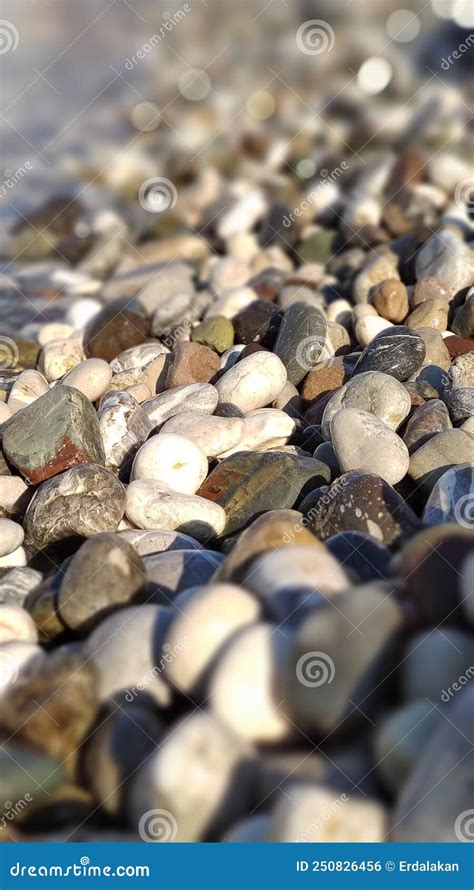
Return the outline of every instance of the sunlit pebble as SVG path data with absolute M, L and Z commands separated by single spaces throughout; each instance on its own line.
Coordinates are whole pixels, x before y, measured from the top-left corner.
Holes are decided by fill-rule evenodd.
M 359 70 L 357 77 L 359 87 L 367 94 L 377 94 L 383 91 L 391 81 L 393 74 L 393 70 L 391 65 L 386 59 L 379 57 L 373 57 L 368 59 L 364 62 Z
M 460 27 L 467 28 L 474 27 L 474 4 L 473 0 L 455 0 L 452 16 L 455 23 Z
M 431 0 L 433 11 L 439 18 L 447 19 L 452 18 L 453 14 L 453 0 Z
M 397 42 L 406 43 L 415 39 L 418 35 L 421 27 L 419 18 L 409 10 L 405 9 L 400 9 L 393 12 L 388 19 L 387 24 L 387 32 L 390 38 Z
M 275 99 L 271 93 L 264 91 L 257 91 L 250 96 L 247 102 L 247 110 L 251 117 L 257 120 L 264 120 L 270 117 L 275 112 Z
M 189 69 L 180 76 L 179 81 L 179 89 L 182 96 L 191 101 L 199 101 L 207 97 L 211 90 L 211 83 L 206 71 L 199 69 Z
M 142 102 L 135 105 L 132 109 L 130 115 L 131 121 L 134 127 L 140 131 L 151 131 L 157 128 L 160 123 L 160 113 L 158 108 L 152 103 L 146 102 Z
M 314 160 L 309 158 L 305 158 L 298 161 L 296 167 L 296 171 L 298 176 L 304 179 L 310 178 L 315 175 L 316 169 L 316 164 Z

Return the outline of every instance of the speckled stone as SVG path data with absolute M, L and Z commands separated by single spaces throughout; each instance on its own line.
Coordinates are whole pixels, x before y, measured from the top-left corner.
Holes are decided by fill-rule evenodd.
M 105 465 L 116 470 L 131 463 L 138 449 L 146 440 L 152 429 L 152 425 L 145 410 L 130 393 L 117 391 L 107 394 L 102 400 L 98 412 L 100 428 L 105 455 Z
M 274 353 L 280 357 L 287 369 L 289 380 L 297 386 L 306 375 L 319 362 L 325 346 L 327 330 L 326 316 L 315 306 L 300 302 L 295 302 L 285 312 L 274 348 Z
M 84 346 L 87 356 L 101 358 L 109 362 L 125 350 L 142 343 L 146 340 L 149 334 L 149 322 L 144 316 L 125 308 L 121 308 L 111 305 L 95 315 L 86 327 L 84 334 Z
M 325 439 L 330 441 L 331 435 L 331 423 L 337 412 L 343 408 L 356 408 L 369 413 L 385 424 L 392 430 L 396 430 L 408 415 L 411 407 L 411 400 L 404 386 L 397 380 L 389 375 L 376 371 L 364 373 L 352 378 L 332 395 L 324 410 L 322 421 L 322 432 Z
M 170 390 L 176 387 L 197 383 L 207 383 L 215 377 L 220 368 L 220 362 L 217 353 L 209 347 L 190 342 L 179 342 L 175 349 L 173 359 L 166 378 L 166 389 Z
M 98 534 L 86 541 L 73 556 L 68 565 L 58 593 L 57 605 L 61 619 L 67 627 L 82 633 L 87 632 L 111 612 L 129 603 L 146 590 L 146 576 L 143 561 L 131 544 L 115 534 Z
M 474 531 L 474 462 L 467 462 L 450 468 L 442 475 L 435 484 L 425 505 L 423 516 L 423 523 L 430 526 L 445 523 L 456 522 L 465 527 L 471 527 Z
M 474 389 L 471 387 L 456 387 L 446 391 L 445 398 L 452 421 L 457 424 L 462 423 L 470 417 L 474 415 Z
M 224 535 L 228 536 L 242 529 L 265 510 L 292 508 L 300 497 L 310 488 L 330 479 L 329 467 L 311 458 L 302 458 L 276 451 L 269 451 L 263 453 L 241 452 L 223 460 L 209 475 L 198 491 L 199 495 L 221 505 L 225 509 L 227 518 Z
M 417 329 L 421 327 L 426 327 L 433 328 L 440 331 L 445 331 L 447 327 L 449 306 L 448 302 L 431 299 L 433 300 L 427 300 L 415 307 L 406 320 L 406 325 L 413 329 Z
M 320 540 L 325 540 L 340 532 L 349 531 L 357 531 L 372 535 L 375 539 L 389 547 L 409 537 L 419 526 L 419 520 L 395 489 L 380 477 L 373 474 L 352 471 L 341 476 L 318 501 L 311 511 L 310 527 Z
M 403 435 L 403 440 L 407 447 L 410 454 L 414 453 L 417 449 L 439 433 L 451 428 L 452 426 L 448 411 L 444 402 L 439 399 L 431 399 L 418 407 L 417 407 L 407 422 Z
M 124 513 L 125 505 L 125 490 L 120 481 L 109 471 L 97 465 L 82 465 L 73 468 L 45 482 L 39 487 L 27 509 L 24 526 L 28 545 L 35 550 L 39 550 L 56 541 L 75 535 L 88 537 L 101 532 L 115 532 Z
M 193 342 L 212 348 L 218 353 L 221 354 L 231 347 L 234 341 L 234 326 L 231 321 L 223 316 L 215 316 L 205 320 L 192 329 L 191 337 Z
M 418 333 L 405 326 L 395 326 L 377 334 L 368 346 L 363 351 L 354 369 L 354 375 L 373 370 L 381 371 L 402 381 L 408 379 L 423 363 L 426 351 L 423 339 Z
M 3 449 L 10 462 L 17 467 L 26 479 L 36 485 L 75 465 L 87 463 L 104 464 L 105 458 L 97 414 L 88 399 L 76 389 L 58 385 L 14 416 L 6 425 L 3 436 Z
M 237 314 L 233 320 L 236 342 L 244 344 L 257 343 L 268 348 L 272 347 L 276 339 L 281 322 L 283 313 L 279 307 L 270 302 L 263 300 L 255 300 Z

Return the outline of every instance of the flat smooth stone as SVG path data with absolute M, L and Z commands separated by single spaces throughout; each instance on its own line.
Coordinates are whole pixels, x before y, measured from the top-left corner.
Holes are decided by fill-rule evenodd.
M 105 393 L 112 378 L 112 370 L 107 362 L 102 359 L 92 358 L 84 361 L 75 366 L 62 380 L 62 384 L 77 389 L 93 402 L 97 400 Z
M 226 520 L 225 510 L 218 504 L 214 503 L 205 498 L 194 495 L 184 495 L 173 491 L 163 484 L 152 480 L 138 480 L 130 483 L 127 489 L 126 504 L 126 515 L 138 528 L 149 529 L 180 531 L 190 535 L 203 543 L 224 531 Z
M 430 493 L 434 485 L 447 470 L 454 466 L 468 462 L 472 459 L 473 453 L 472 440 L 470 436 L 459 429 L 449 429 L 436 435 L 419 448 L 411 455 L 409 468 L 408 472 L 410 476 L 426 493 Z
M 131 481 L 142 480 L 152 480 L 160 482 L 179 493 L 193 495 L 207 476 L 208 468 L 207 458 L 195 443 L 181 435 L 161 431 L 158 435 L 152 436 L 141 446 L 134 459 L 131 471 Z
M 203 585 L 209 582 L 224 559 L 222 554 L 205 549 L 183 550 L 147 555 L 143 557 L 143 561 L 147 578 L 149 582 L 151 596 L 154 602 L 167 604 L 168 600 L 192 585 Z
M 201 549 L 202 545 L 195 539 L 188 535 L 173 531 L 157 530 L 153 531 L 131 530 L 121 530 L 118 535 L 132 545 L 140 556 L 147 556 L 154 553 L 167 552 L 174 550 L 180 550 Z
M 158 427 L 171 417 L 192 411 L 205 415 L 213 414 L 218 402 L 218 392 L 212 384 L 206 383 L 193 383 L 159 394 L 154 398 L 143 403 L 143 408 L 153 429 Z
M 24 538 L 24 532 L 21 525 L 9 519 L 4 518 L 0 520 L 0 558 L 10 554 L 22 545 Z
M 439 433 L 451 428 L 452 426 L 448 411 L 444 402 L 439 399 L 431 399 L 415 409 L 415 410 L 408 420 L 403 433 L 403 440 L 407 447 L 410 454 L 414 453 L 417 449 Z
M 231 535 L 242 529 L 261 513 L 267 510 L 292 508 L 299 497 L 309 488 L 330 480 L 330 470 L 326 465 L 311 458 L 300 457 L 277 451 L 269 451 L 264 453 L 241 452 L 224 459 L 209 475 L 199 490 L 199 495 L 224 508 L 227 518 L 225 528 L 225 536 Z
M 265 351 L 254 353 L 239 361 L 217 381 L 216 386 L 219 398 L 219 405 L 229 404 L 241 409 L 245 413 L 269 405 L 276 399 L 283 389 L 287 381 L 287 372 L 279 357 L 271 353 Z
M 389 484 L 394 485 L 402 480 L 406 474 L 410 461 L 408 449 L 400 437 L 371 413 L 352 407 L 345 407 L 336 413 L 331 422 L 331 439 L 337 460 L 342 472 L 357 470 L 364 472 L 372 472 L 382 477 Z
M 274 346 L 274 353 L 280 357 L 287 370 L 289 381 L 296 385 L 300 383 L 309 371 L 311 371 L 320 360 L 324 350 L 327 332 L 327 323 L 324 314 L 316 307 L 303 302 L 295 302 L 286 309 L 279 330 L 278 336 Z
M 401 381 L 408 379 L 423 363 L 426 353 L 426 349 L 423 339 L 419 333 L 403 326 L 394 326 L 377 334 L 362 353 L 352 373 L 356 375 L 369 371 L 379 371 L 390 375 Z
M 194 411 L 190 411 L 175 416 L 166 421 L 159 434 L 171 433 L 183 436 L 198 446 L 207 457 L 218 457 L 237 446 L 243 437 L 245 427 L 243 419 L 235 417 L 219 417 L 214 415 L 206 416 Z
M 396 430 L 409 414 L 411 407 L 411 399 L 405 387 L 397 380 L 389 375 L 376 371 L 369 371 L 351 379 L 333 394 L 325 407 L 322 422 L 322 433 L 326 440 L 331 440 L 331 422 L 337 412 L 342 408 L 357 408 L 372 414 L 391 429 Z

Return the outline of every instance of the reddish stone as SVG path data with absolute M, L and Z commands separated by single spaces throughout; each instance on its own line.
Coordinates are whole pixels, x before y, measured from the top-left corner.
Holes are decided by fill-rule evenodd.
M 175 387 L 195 383 L 206 383 L 213 379 L 220 368 L 220 358 L 211 348 L 192 342 L 180 342 L 177 346 L 174 355 L 166 380 L 166 390 L 171 389 Z

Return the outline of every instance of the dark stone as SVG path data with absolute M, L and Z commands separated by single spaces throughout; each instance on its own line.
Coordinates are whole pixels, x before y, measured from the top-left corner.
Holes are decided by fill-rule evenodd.
M 144 316 L 125 308 L 121 308 L 111 305 L 94 316 L 87 326 L 84 335 L 84 348 L 88 356 L 101 358 L 109 362 L 123 351 L 146 341 L 149 335 L 149 322 Z
M 324 349 L 327 331 L 327 323 L 324 315 L 318 307 L 302 302 L 294 302 L 285 312 L 273 351 L 283 362 L 288 372 L 288 379 L 297 386 L 306 375 L 319 361 Z
M 417 407 L 407 422 L 402 438 L 406 445 L 410 454 L 438 433 L 450 428 L 452 426 L 446 406 L 443 401 L 436 399 L 432 399 Z
M 208 584 L 224 559 L 223 554 L 203 549 L 201 550 L 178 550 L 148 555 L 142 558 L 149 583 L 149 591 L 147 595 L 147 601 L 160 605 L 169 605 L 176 595 L 191 586 Z
M 333 536 L 326 541 L 326 547 L 344 567 L 344 569 L 352 574 L 357 581 L 368 582 L 373 580 L 386 579 L 389 575 L 389 565 L 392 555 L 389 550 L 369 535 L 354 531 L 346 531 Z
M 268 348 L 272 347 L 276 339 L 283 315 L 282 311 L 272 303 L 264 300 L 255 300 L 237 314 L 233 320 L 235 335 L 235 342 L 244 344 L 257 343 Z
M 425 358 L 426 348 L 423 339 L 419 333 L 405 326 L 393 326 L 376 335 L 362 353 L 354 369 L 354 375 L 369 371 L 380 371 L 390 375 L 401 381 L 406 380 L 421 367 Z
M 227 518 L 224 536 L 231 535 L 246 526 L 259 515 L 266 510 L 292 508 L 310 489 L 330 480 L 330 470 L 325 464 L 313 459 L 276 451 L 266 452 L 240 452 L 225 459 L 213 470 L 197 492 L 200 496 L 205 497 L 219 504 L 225 509 Z

